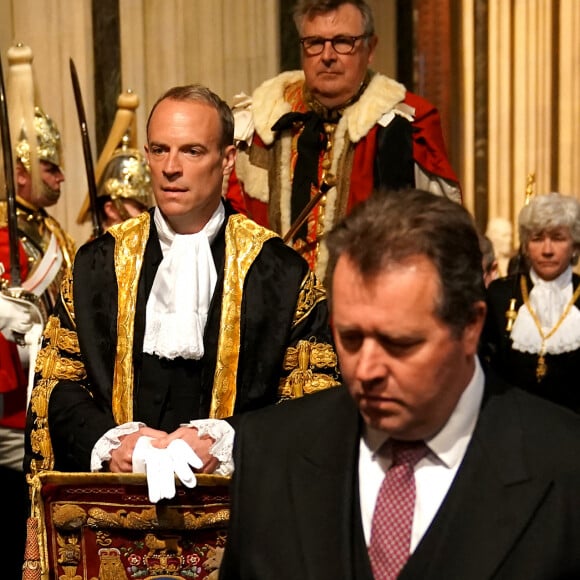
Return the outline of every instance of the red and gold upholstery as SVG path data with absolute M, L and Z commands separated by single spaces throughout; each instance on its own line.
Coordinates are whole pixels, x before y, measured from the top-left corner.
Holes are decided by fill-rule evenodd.
M 72 473 L 45 471 L 32 478 L 32 512 L 29 524 L 23 580 L 162 580 L 217 579 L 226 536 L 229 514 L 229 478 L 212 475 L 198 475 L 198 486 L 191 490 L 177 483 L 176 498 L 153 504 L 149 501 L 145 476 L 140 474 Z

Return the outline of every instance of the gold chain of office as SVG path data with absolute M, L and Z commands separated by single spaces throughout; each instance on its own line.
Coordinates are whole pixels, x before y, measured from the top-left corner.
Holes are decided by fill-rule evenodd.
M 538 356 L 538 360 L 536 368 L 536 378 L 539 383 L 544 378 L 547 373 L 548 368 L 545 361 L 546 347 L 546 343 L 549 338 L 553 336 L 560 327 L 573 306 L 580 296 L 580 284 L 576 289 L 572 297 L 565 307 L 560 317 L 548 333 L 544 333 L 539 319 L 529 300 L 529 295 L 526 277 L 521 275 L 520 282 L 520 286 L 524 303 L 528 309 L 536 326 L 541 338 L 541 347 Z

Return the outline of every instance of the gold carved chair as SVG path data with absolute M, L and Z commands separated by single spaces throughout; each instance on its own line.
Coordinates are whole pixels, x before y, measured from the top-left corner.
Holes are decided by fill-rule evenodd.
M 29 521 L 23 580 L 183 580 L 202 579 L 217 580 L 219 566 L 225 543 L 229 514 L 229 478 L 213 475 L 197 475 L 198 485 L 191 490 L 176 481 L 177 492 L 175 498 L 152 504 L 149 500 L 145 474 L 71 473 L 43 471 L 33 477 L 31 483 L 32 512 Z

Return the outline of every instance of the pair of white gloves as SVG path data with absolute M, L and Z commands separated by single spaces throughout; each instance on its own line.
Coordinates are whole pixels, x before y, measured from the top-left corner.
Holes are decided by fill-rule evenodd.
M 196 477 L 192 469 L 200 469 L 203 465 L 202 461 L 188 444 L 181 439 L 174 440 L 165 448 L 159 449 L 151 445 L 152 437 L 143 436 L 138 439 L 133 452 L 133 472 L 147 474 L 148 493 L 150 502 L 155 503 L 162 499 L 170 499 L 174 497 L 176 492 L 175 481 L 175 475 L 186 487 L 193 488 L 197 484 Z
M 32 327 L 36 319 L 37 307 L 27 300 L 14 297 L 1 292 L 0 295 L 0 332 L 11 331 L 18 334 L 25 335 Z

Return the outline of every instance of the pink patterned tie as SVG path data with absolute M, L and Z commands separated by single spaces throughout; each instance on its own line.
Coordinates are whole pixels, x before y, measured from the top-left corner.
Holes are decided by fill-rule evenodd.
M 396 578 L 409 557 L 412 525 L 414 512 L 415 494 L 414 465 L 429 452 L 423 441 L 407 441 L 390 440 L 393 461 L 391 466 L 386 473 L 378 495 L 372 521 L 369 555 L 375 580 L 391 580 Z

